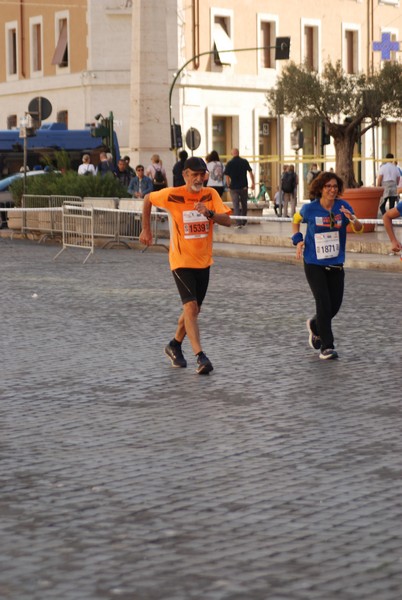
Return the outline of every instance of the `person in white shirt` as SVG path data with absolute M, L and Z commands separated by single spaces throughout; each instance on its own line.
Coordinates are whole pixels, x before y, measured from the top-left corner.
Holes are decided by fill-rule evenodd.
M 224 175 L 224 167 L 218 155 L 217 151 L 213 150 L 206 158 L 208 172 L 208 179 L 204 185 L 209 187 L 213 187 L 218 193 L 222 198 L 225 188 Z
M 91 164 L 90 159 L 90 155 L 88 154 L 84 154 L 82 158 L 82 163 L 78 168 L 78 174 L 81 175 L 96 175 L 96 170 L 93 164 Z
M 167 187 L 167 176 L 161 160 L 158 154 L 154 154 L 151 158 L 151 162 L 149 166 L 145 169 L 145 175 L 151 179 L 153 184 L 153 190 L 158 191 Z
M 379 170 L 377 180 L 377 186 L 383 187 L 384 189 L 382 197 L 380 201 L 380 210 L 383 216 L 386 211 L 386 203 L 389 202 L 389 208 L 393 209 L 398 199 L 398 194 L 397 190 L 401 176 L 398 168 L 393 162 L 394 156 L 391 152 L 386 155 L 387 162 L 382 164 Z

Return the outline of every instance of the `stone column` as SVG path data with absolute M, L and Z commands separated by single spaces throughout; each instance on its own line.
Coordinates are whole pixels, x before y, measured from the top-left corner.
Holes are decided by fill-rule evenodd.
M 169 177 L 169 171 L 171 164 L 169 110 L 168 102 L 170 78 L 168 66 L 168 57 L 173 45 L 177 43 L 177 0 L 138 0 L 133 3 L 132 14 L 132 45 L 130 111 L 130 151 L 133 167 L 139 162 L 143 163 L 145 167 L 149 164 L 151 155 L 155 153 L 160 155 Z

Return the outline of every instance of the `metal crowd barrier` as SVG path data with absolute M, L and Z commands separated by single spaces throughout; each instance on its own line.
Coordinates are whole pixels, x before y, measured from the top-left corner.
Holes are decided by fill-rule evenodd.
M 142 226 L 142 210 L 124 209 L 124 207 L 131 206 L 120 201 L 122 208 L 109 208 L 115 200 L 105 201 L 106 199 L 88 199 L 81 201 L 69 201 L 64 203 L 62 209 L 62 239 L 63 249 L 53 258 L 55 259 L 66 249 L 70 247 L 90 249 L 83 263 L 87 261 L 90 255 L 94 253 L 95 239 L 102 238 L 109 238 L 102 247 L 109 245 L 123 244 L 129 247 L 128 241 L 139 239 Z M 158 213 L 154 210 L 151 214 L 151 228 L 155 244 L 157 241 Z M 99 208 L 99 204 L 107 205 Z
M 138 240 L 142 227 L 142 212 L 143 200 L 121 199 L 119 205 L 117 235 L 115 243 L 126 244 L 131 240 Z M 151 229 L 154 243 L 157 243 L 158 231 L 158 226 L 160 213 L 158 213 L 155 207 L 152 207 L 151 216 Z
M 84 265 L 90 255 L 94 253 L 95 244 L 94 237 L 94 208 L 90 206 L 84 207 L 81 199 L 77 202 L 71 201 L 62 205 L 62 241 L 63 247 L 54 258 L 55 261 L 61 253 L 68 248 L 79 248 L 90 249 L 83 263 Z
M 102 247 L 118 245 L 129 247 L 129 242 L 138 240 L 142 227 L 142 200 L 110 198 L 83 198 L 72 196 L 55 196 L 23 195 L 21 209 L 13 209 L 9 212 L 21 213 L 21 231 L 26 237 L 30 233 L 36 233 L 40 235 L 39 243 L 47 237 L 61 237 L 63 248 L 69 246 L 88 247 L 88 242 L 91 248 L 93 243 L 87 241 L 87 225 L 82 224 L 91 219 L 91 230 L 95 239 L 106 239 Z M 151 227 L 154 243 L 158 242 L 158 223 L 167 217 L 163 212 L 158 212 L 154 206 L 151 213 Z M 65 206 L 74 207 L 74 210 L 65 210 Z M 75 234 L 84 234 L 81 244 L 80 237 Z M 92 209 L 88 212 L 83 210 L 79 212 L 80 207 L 84 209 Z M 78 228 L 80 217 L 82 222 Z
M 30 233 L 37 232 L 41 235 L 39 243 L 47 237 L 54 237 L 62 234 L 62 227 L 61 208 L 64 202 L 81 202 L 81 198 L 73 196 L 50 196 L 28 195 L 22 195 L 21 208 L 26 210 L 22 210 L 22 218 L 21 233 L 26 236 Z M 41 209 L 39 208 L 52 209 L 56 209 L 43 211 L 38 210 L 32 211 L 27 209 Z
M 65 204 L 77 203 L 94 209 L 94 221 L 93 226 L 95 238 L 105 238 L 104 247 L 110 245 L 124 245 L 129 246 L 129 242 L 138 240 L 142 226 L 142 200 L 110 198 L 83 198 L 72 196 L 53 196 L 22 195 L 22 209 L 6 209 L 10 214 L 17 213 L 22 213 L 21 220 L 22 220 L 21 231 L 24 235 L 35 232 L 41 235 L 39 242 L 48 237 L 62 237 L 62 214 L 61 207 Z M 290 218 L 274 216 L 254 216 L 250 214 L 244 217 L 231 215 L 231 220 L 242 220 L 259 223 L 272 222 L 291 222 Z M 158 212 L 152 207 L 151 224 L 154 241 L 157 244 L 158 232 L 158 223 L 167 216 L 162 212 Z M 373 224 L 383 226 L 383 219 L 359 219 L 364 224 Z M 401 220 L 394 220 L 393 225 L 397 227 L 401 226 Z
M 21 233 L 26 236 L 30 233 L 35 231 L 46 234 L 52 231 L 51 226 L 51 222 L 50 211 L 45 211 L 41 212 L 37 211 L 30 211 L 26 210 L 22 212 L 22 218 Z M 26 209 L 50 208 L 50 196 L 26 195 L 22 195 L 21 208 Z
M 110 241 L 112 242 L 116 237 L 118 228 L 118 212 L 119 198 L 91 197 L 85 197 L 83 200 L 83 207 L 90 207 L 94 209 L 93 214 L 94 223 L 93 224 L 94 234 L 96 238 L 106 238 L 107 240 L 103 247 L 107 246 Z
M 100 239 L 105 238 L 106 240 L 101 248 L 123 245 L 129 248 L 129 242 L 138 240 L 142 227 L 142 201 L 128 199 L 106 198 L 84 198 L 83 205 L 92 207 L 94 223 L 93 225 L 95 238 Z M 158 220 L 156 208 L 152 208 L 151 217 L 151 229 L 155 243 L 157 240 Z
M 119 242 L 124 242 L 131 239 L 139 239 L 142 226 L 142 201 L 127 199 L 121 199 L 119 206 L 119 216 L 118 239 Z M 151 222 L 156 224 L 156 220 Z

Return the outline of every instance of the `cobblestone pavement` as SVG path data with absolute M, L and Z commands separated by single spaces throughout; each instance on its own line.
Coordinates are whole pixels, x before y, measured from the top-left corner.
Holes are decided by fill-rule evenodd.
M 0 246 L 2 389 L 0 407 L 0 599 L 10 600 L 399 600 L 402 596 L 402 500 L 401 372 L 402 338 L 399 304 L 402 293 L 400 274 L 348 270 L 344 304 L 334 324 L 340 361 L 324 362 L 308 347 L 305 323 L 314 306 L 301 268 L 297 266 L 217 257 L 201 319 L 204 347 L 216 368 L 210 376 L 196 376 L 188 343 L 184 349 L 190 365 L 187 369 L 172 369 L 162 350 L 173 333 L 180 306 L 165 253 L 118 250 L 99 251 L 83 266 L 81 251 L 68 250 L 53 262 L 58 247 L 1 239 Z

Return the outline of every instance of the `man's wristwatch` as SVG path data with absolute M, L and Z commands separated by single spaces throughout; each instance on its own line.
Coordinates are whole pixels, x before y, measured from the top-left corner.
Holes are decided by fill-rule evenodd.
M 206 217 L 210 220 L 214 220 L 213 219 L 215 215 L 215 212 L 211 210 L 209 210 L 208 213 L 208 217 Z

